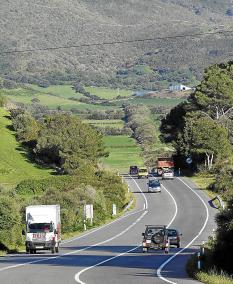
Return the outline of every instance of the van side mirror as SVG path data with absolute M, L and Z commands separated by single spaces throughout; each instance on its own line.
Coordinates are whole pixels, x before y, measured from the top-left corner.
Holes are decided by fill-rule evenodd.
M 26 233 L 24 229 L 22 229 L 22 235 L 26 235 Z

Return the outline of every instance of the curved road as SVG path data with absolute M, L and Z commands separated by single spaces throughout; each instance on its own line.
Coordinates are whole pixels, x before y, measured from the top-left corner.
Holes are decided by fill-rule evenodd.
M 184 178 L 162 181 L 162 193 L 147 193 L 147 180 L 138 180 L 126 175 L 125 180 L 137 198 L 136 208 L 117 220 L 100 228 L 91 231 L 71 240 L 63 241 L 59 255 L 52 255 L 44 252 L 34 255 L 19 254 L 0 258 L 0 283 L 9 284 L 53 284 L 78 283 L 83 284 L 122 283 L 129 284 L 176 283 L 189 284 L 198 282 L 189 278 L 185 271 L 185 264 L 190 255 L 197 250 L 199 245 L 209 237 L 215 227 L 214 218 L 217 210 L 211 207 L 207 196 L 188 180 Z M 146 224 L 165 224 L 178 229 L 183 235 L 180 249 L 172 248 L 167 255 L 160 251 L 151 251 L 147 254 L 143 254 L 140 247 L 142 238 L 141 234 L 144 230 Z

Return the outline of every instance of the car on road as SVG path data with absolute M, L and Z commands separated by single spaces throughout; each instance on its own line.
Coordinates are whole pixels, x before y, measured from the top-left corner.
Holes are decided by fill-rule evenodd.
M 161 185 L 159 180 L 154 177 L 149 177 L 148 182 L 148 192 L 160 192 L 161 194 Z
M 169 245 L 168 232 L 165 225 L 146 225 L 146 228 L 144 233 L 142 233 L 143 238 L 142 243 L 142 251 L 144 252 L 148 252 L 150 248 L 151 249 L 161 249 L 165 251 L 165 253 L 168 253 L 169 249 Z
M 173 170 L 169 169 L 165 169 L 167 170 L 163 170 L 162 175 L 162 179 L 174 179 L 174 174 Z
M 181 238 L 179 238 L 183 235 L 180 233 L 179 232 L 179 231 L 175 229 L 167 229 L 168 233 L 168 237 L 169 239 L 170 245 L 175 246 L 178 248 L 180 247 Z
M 136 166 L 130 166 L 129 173 L 131 175 L 137 175 L 138 173 L 138 167 Z
M 140 167 L 138 171 L 138 179 L 143 178 L 143 177 L 148 178 L 149 177 L 149 173 L 147 168 L 145 167 Z

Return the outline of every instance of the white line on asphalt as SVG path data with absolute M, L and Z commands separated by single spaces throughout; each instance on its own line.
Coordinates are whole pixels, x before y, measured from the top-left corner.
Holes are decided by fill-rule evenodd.
M 86 268 L 82 270 L 75 275 L 75 280 L 80 284 L 86 284 L 86 283 L 80 280 L 80 275 L 88 270 L 89 270 L 96 267 L 101 265 L 112 260 L 120 257 L 137 249 L 142 246 L 140 245 L 139 245 L 127 251 L 110 258 L 107 259 L 92 266 Z M 166 190 L 173 200 L 175 205 L 175 213 L 172 219 L 168 225 L 168 227 L 170 226 L 176 217 L 178 209 L 177 210 L 177 205 L 175 200 L 171 193 L 163 186 L 165 190 Z M 130 176 L 140 191 L 143 196 L 145 200 L 145 202 L 144 204 L 146 209 L 148 209 L 148 202 L 146 197 L 140 187 L 134 179 Z M 135 225 L 141 220 L 136 220 L 134 225 Z M 141 217 L 145 217 L 143 216 L 142 215 L 139 219 L 143 219 Z M 148 211 L 143 212 L 146 213 L 148 213 Z
M 19 267 L 42 262 L 56 259 L 60 258 L 64 256 L 70 255 L 83 251 L 87 250 L 93 247 L 93 246 L 97 246 L 111 240 L 112 239 L 104 241 L 101 243 L 95 244 L 91 246 L 88 246 L 84 248 L 66 253 L 64 254 L 51 257 L 46 257 L 38 260 L 30 261 L 27 262 L 0 268 L 0 272 L 6 270 L 17 268 Z M 141 209 L 123 216 L 109 223 L 91 231 L 85 234 L 67 241 L 63 242 L 64 243 L 62 244 L 67 243 L 80 239 L 96 232 L 97 231 L 101 230 L 113 224 L 114 223 L 121 221 L 121 220 L 133 215 L 137 214 L 141 212 L 145 212 L 143 214 L 147 213 L 148 212 L 144 210 L 146 209 Z M 16 255 L 14 256 L 18 256 L 20 255 Z
M 193 190 L 190 186 L 181 179 L 180 178 L 176 178 L 179 180 L 191 190 L 201 201 L 204 205 L 206 210 L 206 219 L 203 226 L 199 232 L 193 239 L 193 240 L 188 243 L 185 247 L 173 255 L 163 263 L 162 264 L 157 270 L 157 276 L 164 281 L 168 283 L 175 284 L 177 283 L 172 281 L 171 281 L 166 278 L 162 276 L 162 269 L 176 257 L 193 244 L 193 243 L 201 234 L 204 230 L 207 224 L 209 217 L 209 213 L 207 205 L 206 206 L 205 202 L 198 193 Z
M 173 196 L 166 188 L 163 184 L 162 186 L 167 192 L 171 197 L 175 205 L 175 213 L 172 219 L 168 225 L 166 226 L 169 227 L 170 227 L 177 215 L 178 211 L 178 207 L 174 197 Z
M 140 246 L 135 246 L 135 247 L 127 251 L 113 257 L 107 259 L 92 266 L 86 268 L 75 274 L 75 277 L 74 277 L 77 283 L 81 284 L 85 284 L 86 283 L 80 280 L 80 275 L 86 271 L 98 266 L 102 264 L 110 261 L 113 259 L 117 258 L 126 254 L 130 252 L 135 250 L 141 246 L 139 245 Z M 110 240 L 112 240 L 118 237 L 126 232 L 134 226 L 148 213 L 147 208 L 148 210 L 148 203 L 147 199 L 145 195 L 135 180 L 130 176 L 130 177 L 134 182 L 142 195 L 145 201 L 144 206 L 146 211 L 132 224 L 122 232 L 113 238 Z

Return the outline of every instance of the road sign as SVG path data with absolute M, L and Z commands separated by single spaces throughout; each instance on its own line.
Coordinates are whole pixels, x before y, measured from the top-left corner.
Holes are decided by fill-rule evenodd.
M 113 204 L 112 211 L 112 215 L 116 215 L 117 213 L 116 208 L 116 204 Z
M 85 219 L 93 219 L 93 204 L 88 204 L 84 205 L 84 211 Z

